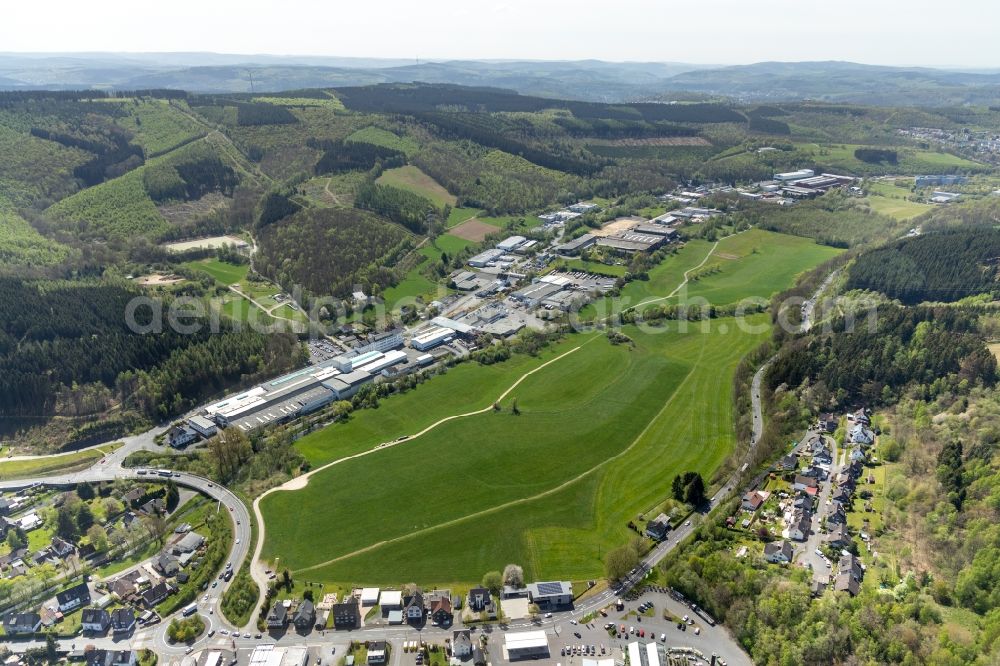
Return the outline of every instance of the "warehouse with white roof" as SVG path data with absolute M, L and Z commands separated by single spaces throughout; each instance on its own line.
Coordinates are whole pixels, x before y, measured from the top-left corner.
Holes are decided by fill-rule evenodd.
M 532 659 L 545 658 L 549 656 L 549 650 L 547 637 L 544 631 L 535 631 L 512 633 L 507 633 L 505 637 L 504 650 L 509 661 L 514 661 L 524 659 Z

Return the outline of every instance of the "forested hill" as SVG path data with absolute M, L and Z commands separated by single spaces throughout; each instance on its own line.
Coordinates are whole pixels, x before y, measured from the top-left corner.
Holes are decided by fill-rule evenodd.
M 863 253 L 852 266 L 849 273 L 848 288 L 877 291 L 907 304 L 914 304 L 926 301 L 951 302 L 973 295 L 995 293 L 1000 287 L 997 282 L 1000 253 L 1000 230 L 987 229 L 951 229 L 902 239 L 886 246 Z

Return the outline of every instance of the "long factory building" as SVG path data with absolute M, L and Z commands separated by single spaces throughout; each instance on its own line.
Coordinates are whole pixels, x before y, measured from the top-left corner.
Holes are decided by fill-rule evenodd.
M 401 350 L 377 351 L 373 350 L 360 354 L 347 354 L 260 384 L 249 390 L 206 407 L 201 417 L 194 417 L 203 423 L 206 417 L 222 428 L 233 426 L 248 431 L 274 423 L 279 423 L 317 410 L 336 400 L 345 400 L 354 395 L 363 385 L 372 381 L 381 372 L 406 361 L 407 354 Z

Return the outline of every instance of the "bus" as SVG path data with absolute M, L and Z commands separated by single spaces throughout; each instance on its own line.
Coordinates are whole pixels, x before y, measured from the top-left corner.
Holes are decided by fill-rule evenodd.
M 185 618 L 186 617 L 190 616 L 197 612 L 198 606 L 197 608 L 197 603 L 192 603 L 183 609 L 182 614 Z
M 159 469 L 161 470 L 157 470 L 157 474 L 162 477 L 170 477 L 172 474 L 171 470 L 163 469 Z

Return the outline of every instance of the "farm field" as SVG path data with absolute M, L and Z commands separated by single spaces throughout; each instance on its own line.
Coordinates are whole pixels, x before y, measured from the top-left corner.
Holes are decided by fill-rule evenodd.
M 409 301 L 418 297 L 436 297 L 440 286 L 421 272 L 429 262 L 437 261 L 442 253 L 452 255 L 473 243 L 448 233 L 435 238 L 432 243 L 420 248 L 417 252 L 421 257 L 420 262 L 408 271 L 401 281 L 396 285 L 385 290 L 382 295 L 384 301 L 391 310 L 395 310 L 397 304 L 404 300 Z
M 932 209 L 931 205 L 918 202 L 914 202 L 899 198 L 871 195 L 867 200 L 870 206 L 875 212 L 892 217 L 898 220 L 907 220 L 918 216 Z
M 553 358 L 559 359 L 525 380 L 503 402 L 503 410 L 449 421 L 418 439 L 320 471 L 304 490 L 271 494 L 261 503 L 268 526 L 264 557 L 280 556 L 283 565 L 311 580 L 391 582 L 402 576 L 424 582 L 477 580 L 483 571 L 509 561 L 521 562 L 529 576 L 599 577 L 603 566 L 599 552 L 627 538 L 626 517 L 654 506 L 666 497 L 673 473 L 695 468 L 709 476 L 733 446 L 730 375 L 741 356 L 767 334 L 751 335 L 717 321 L 711 328 L 685 333 L 642 334 L 629 330 L 637 346 L 613 346 L 599 333 L 571 337 L 538 359 L 515 359 L 520 368 L 459 368 L 395 402 L 379 410 L 378 427 L 363 444 L 357 432 L 348 432 L 361 413 L 339 432 L 325 431 L 298 443 L 308 458 L 319 438 L 341 441 L 339 455 L 415 431 L 441 413 L 436 393 L 446 390 L 465 404 L 449 404 L 448 414 L 490 404 L 523 370 Z M 299 510 L 330 518 L 331 528 L 357 512 L 359 504 L 379 509 L 363 530 L 307 529 L 279 518 Z M 414 504 L 410 495 L 398 490 L 415 479 L 435 500 Z M 456 376 L 459 370 L 492 370 L 489 384 L 474 375 Z M 475 380 L 481 390 L 455 390 L 456 384 Z M 514 417 L 509 408 L 515 398 L 522 414 Z M 387 542 L 371 550 L 356 552 L 379 542 Z M 702 419 L 685 418 L 697 409 Z
M 473 242 L 482 242 L 488 235 L 498 232 L 500 228 L 484 222 L 474 217 L 452 228 L 448 234 Z
M 432 178 L 415 166 L 409 165 L 387 170 L 378 178 L 377 183 L 394 186 L 424 196 L 437 206 L 442 207 L 446 204 L 455 206 L 456 198 Z

